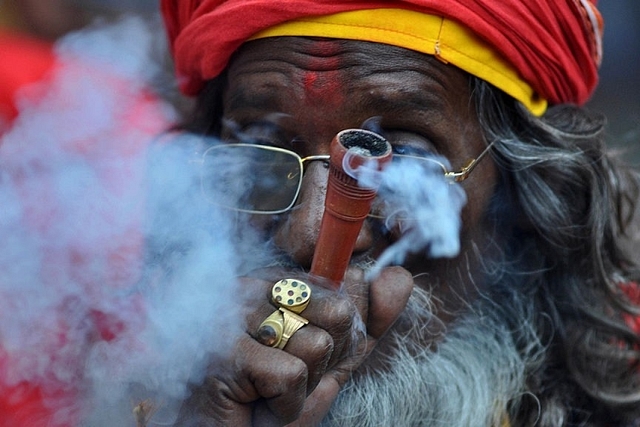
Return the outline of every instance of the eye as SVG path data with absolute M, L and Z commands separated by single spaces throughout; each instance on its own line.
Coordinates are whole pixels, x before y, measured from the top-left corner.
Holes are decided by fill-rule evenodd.
M 435 154 L 432 150 L 425 150 L 425 149 L 408 145 L 400 145 L 394 144 L 396 145 L 392 145 L 393 153 L 396 154 L 409 156 L 422 157 L 429 157 Z
M 383 132 L 384 137 L 389 141 L 395 154 L 409 155 L 421 157 L 431 156 L 438 153 L 430 139 L 418 133 L 410 131 L 398 129 L 385 129 Z

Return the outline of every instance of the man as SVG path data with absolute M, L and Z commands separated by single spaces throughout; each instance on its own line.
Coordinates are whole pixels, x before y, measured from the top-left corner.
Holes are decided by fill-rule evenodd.
M 321 162 L 308 162 L 294 209 L 264 217 L 250 209 L 279 255 L 278 266 L 242 277 L 242 282 L 255 296 L 247 310 L 246 335 L 232 346 L 233 355 L 212 361 L 210 375 L 183 406 L 184 425 L 296 425 L 625 426 L 640 425 L 640 338 L 636 319 L 638 298 L 637 177 L 608 154 L 603 143 L 604 120 L 581 108 L 596 87 L 602 27 L 594 2 L 579 0 L 531 2 L 512 0 L 506 2 L 421 0 L 385 2 L 259 1 L 162 1 L 162 7 L 183 92 L 198 96 L 198 107 L 187 129 L 220 137 L 225 141 L 275 146 L 306 156 L 328 155 L 331 138 L 343 129 L 365 127 L 382 134 L 397 153 L 428 157 L 435 152 L 449 160 L 451 171 L 463 170 L 469 158 L 479 160 L 461 185 L 468 199 L 461 215 L 460 250 L 454 258 L 428 258 L 422 249 L 409 255 L 400 266 L 382 268 L 370 282 L 365 279 L 367 266 L 403 235 L 397 224 L 369 217 L 360 232 L 341 292 L 326 290 L 307 273 L 311 267 L 323 210 L 328 168 Z M 308 307 L 297 313 L 309 323 L 298 328 L 282 346 L 262 338 L 263 322 L 275 309 L 288 313 L 266 297 L 275 282 L 284 278 L 303 279 L 313 290 Z

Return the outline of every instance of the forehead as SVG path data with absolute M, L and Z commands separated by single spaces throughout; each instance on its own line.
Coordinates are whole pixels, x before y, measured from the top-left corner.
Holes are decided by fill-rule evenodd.
M 285 103 L 293 96 L 298 100 L 313 97 L 336 103 L 348 94 L 351 104 L 361 110 L 374 104 L 381 108 L 392 102 L 397 109 L 403 105 L 439 110 L 444 112 L 463 106 L 468 108 L 469 92 L 468 76 L 457 68 L 442 63 L 432 56 L 389 45 L 352 40 L 318 39 L 299 37 L 279 37 L 253 41 L 245 44 L 234 57 L 229 68 L 229 95 L 226 99 L 227 107 L 268 104 L 273 108 L 283 90 L 289 91 L 281 102 Z

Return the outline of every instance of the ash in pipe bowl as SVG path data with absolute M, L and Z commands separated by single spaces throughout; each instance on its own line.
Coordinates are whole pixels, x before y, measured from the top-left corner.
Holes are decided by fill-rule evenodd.
M 332 142 L 330 150 L 331 158 L 331 163 L 340 171 L 352 175 L 351 172 L 375 159 L 381 166 L 375 168 L 379 170 L 391 157 L 391 147 L 388 141 L 380 135 L 370 131 L 359 129 L 347 129 L 338 133 Z M 343 162 L 345 156 L 348 156 L 346 166 Z
M 369 157 L 381 157 L 388 153 L 391 149 L 390 144 L 380 135 L 369 131 L 357 129 L 345 130 L 338 134 L 338 140 L 346 149 L 351 150 L 358 154 Z

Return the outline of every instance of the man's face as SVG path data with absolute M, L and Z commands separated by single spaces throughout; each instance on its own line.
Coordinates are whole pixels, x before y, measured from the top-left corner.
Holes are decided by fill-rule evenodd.
M 288 37 L 252 41 L 243 46 L 234 58 L 228 70 L 228 84 L 224 96 L 224 119 L 259 141 L 291 150 L 302 156 L 328 154 L 331 140 L 341 130 L 360 127 L 367 119 L 376 118 L 383 134 L 398 151 L 410 146 L 412 152 L 437 153 L 449 159 L 453 170 L 458 170 L 486 148 L 470 95 L 469 82 L 466 74 L 429 56 L 397 47 L 366 42 Z M 477 262 L 473 247 L 482 252 L 494 236 L 486 228 L 483 217 L 496 180 L 495 166 L 486 158 L 463 184 L 468 200 L 462 214 L 461 254 L 453 259 L 426 259 L 422 252 L 414 254 L 404 265 L 415 275 L 417 284 L 433 291 L 449 313 L 456 311 L 472 298 L 482 281 L 475 273 Z M 296 208 L 279 218 L 273 227 L 274 242 L 298 264 L 306 269 L 310 267 L 322 215 L 327 177 L 327 167 L 319 161 L 308 164 Z M 356 243 L 353 261 L 376 257 L 397 238 L 396 230 L 387 231 L 373 220 L 367 220 Z M 231 138 L 231 130 L 223 131 L 223 138 Z M 420 181 L 406 184 L 420 186 Z

